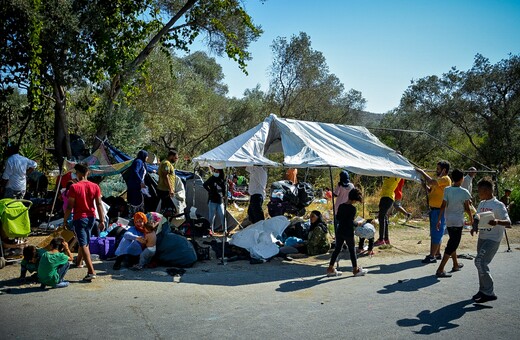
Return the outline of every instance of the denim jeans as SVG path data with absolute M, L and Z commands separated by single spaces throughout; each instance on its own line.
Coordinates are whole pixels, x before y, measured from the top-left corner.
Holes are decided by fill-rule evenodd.
M 217 203 L 209 202 L 208 205 L 209 210 L 208 213 L 209 217 L 209 221 L 211 225 L 211 230 L 214 231 L 215 227 L 215 216 L 218 216 L 219 220 L 223 227 L 224 223 L 224 204 L 222 203 Z

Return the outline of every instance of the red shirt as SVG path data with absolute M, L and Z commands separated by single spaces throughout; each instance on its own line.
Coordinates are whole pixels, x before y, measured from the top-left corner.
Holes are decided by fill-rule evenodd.
M 395 196 L 395 201 L 400 201 L 402 198 L 402 191 L 405 181 L 404 179 L 401 179 L 396 188 L 394 192 Z
M 76 220 L 89 217 L 95 217 L 95 209 L 94 202 L 95 198 L 100 197 L 101 193 L 99 186 L 97 184 L 87 181 L 80 181 L 80 182 L 73 184 L 70 188 L 68 192 L 68 198 L 75 198 L 75 203 L 73 207 L 74 213 L 73 219 Z

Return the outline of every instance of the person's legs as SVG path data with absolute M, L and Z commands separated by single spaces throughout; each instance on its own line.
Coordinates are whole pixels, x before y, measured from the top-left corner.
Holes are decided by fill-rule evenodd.
M 121 269 L 121 265 L 125 257 L 125 255 L 119 255 L 121 256 L 117 256 L 114 264 L 113 267 L 114 270 L 119 270 Z
M 368 242 L 368 251 L 369 253 L 373 251 L 374 243 L 374 239 L 373 237 L 369 239 Z
M 451 252 L 451 256 L 453 263 L 453 269 L 455 270 L 460 269 L 459 266 L 456 250 L 457 250 L 461 240 L 463 227 L 454 227 L 450 228 L 452 229 L 450 236 L 450 240 L 454 239 L 453 240 L 452 247 L 453 247 L 453 251 Z
M 348 248 L 351 262 L 352 264 L 352 269 L 354 274 L 356 274 L 358 270 L 356 253 L 355 250 L 355 244 L 354 235 L 349 235 L 345 240 L 345 242 Z
M 139 266 L 142 267 L 149 263 L 155 254 L 155 252 L 147 248 L 145 249 L 144 249 L 140 256 L 139 262 Z
M 490 273 L 489 264 L 492 260 L 496 253 L 501 243 L 490 240 L 482 239 L 479 238 L 477 245 L 477 255 L 475 259 L 475 265 L 477 269 L 479 277 L 479 292 L 480 292 L 488 296 L 494 296 L 494 286 L 493 279 Z
M 95 220 L 93 216 L 88 218 L 81 219 L 73 221 L 75 231 L 79 246 L 78 251 L 78 257 L 82 257 L 86 264 L 88 270 L 88 274 L 95 275 L 95 272 L 90 255 L 89 247 L 90 233 Z
M 336 233 L 335 240 L 335 247 L 330 259 L 329 266 L 326 273 L 330 273 L 334 272 L 334 263 L 335 263 L 345 241 L 345 240 L 344 236 L 339 233 Z
M 255 194 L 250 197 L 250 202 L 248 210 L 248 213 L 249 219 L 253 224 L 257 222 L 265 219 L 262 207 L 263 201 L 263 197 L 259 194 Z
M 441 229 L 437 230 L 437 223 L 440 213 L 440 209 L 432 209 L 430 212 L 430 232 L 431 238 L 430 257 L 435 258 L 436 254 L 440 254 L 440 248 L 445 228 L 445 220 L 443 215 L 441 218 L 440 228 Z
M 392 206 L 393 204 L 393 200 L 389 197 L 383 197 L 380 199 L 379 206 L 378 220 L 379 222 L 379 239 L 378 241 L 384 240 L 388 240 L 388 218 L 387 214 L 389 210 Z
M 212 202 L 208 202 L 208 218 L 211 226 L 211 230 L 213 233 L 215 228 L 214 223 L 217 207 L 217 204 L 216 204 Z
M 60 266 L 58 266 L 57 271 L 57 272 L 59 276 L 59 282 L 63 282 L 64 281 L 64 277 L 68 270 L 70 266 L 68 262 Z
M 449 239 L 446 246 L 444 255 L 439 266 L 437 270 L 437 274 L 439 274 L 444 273 L 446 264 L 455 250 L 456 238 L 455 233 L 457 232 L 453 229 L 457 229 L 454 227 L 449 227 L 447 228 L 449 236 Z M 460 243 L 460 238 L 459 241 Z

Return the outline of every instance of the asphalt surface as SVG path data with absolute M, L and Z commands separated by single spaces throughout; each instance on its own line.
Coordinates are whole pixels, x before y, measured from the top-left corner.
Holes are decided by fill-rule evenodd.
M 359 263 L 370 270 L 366 277 L 352 277 L 349 260 L 340 261 L 344 275 L 336 278 L 325 278 L 324 273 L 328 255 L 316 261 L 295 260 L 289 263 L 278 258 L 266 264 L 252 265 L 244 261 L 218 265 L 216 260 L 189 268 L 178 284 L 160 268 L 135 272 L 127 270 L 116 272 L 111 270 L 111 262 L 97 263 L 98 278 L 93 283 L 81 283 L 79 279 L 85 274 L 85 269 L 73 269 L 67 276 L 72 283 L 68 288 L 41 290 L 38 285 L 19 285 L 15 279 L 0 281 L 1 339 L 88 339 L 95 338 L 118 339 L 314 339 L 334 338 L 384 339 L 421 338 L 428 334 L 431 338 L 454 339 L 520 339 L 520 327 L 518 315 L 520 304 L 520 251 L 517 244 L 510 254 L 501 247 L 490 266 L 499 300 L 480 305 L 474 304 L 470 299 L 478 290 L 477 272 L 471 260 L 461 260 L 465 265 L 462 271 L 453 274 L 452 278 L 437 279 L 434 275 L 437 264 L 422 265 L 418 256 L 383 258 L 361 258 Z

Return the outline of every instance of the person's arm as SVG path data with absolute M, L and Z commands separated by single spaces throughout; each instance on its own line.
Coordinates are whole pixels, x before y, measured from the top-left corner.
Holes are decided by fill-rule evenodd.
M 423 169 L 419 168 L 415 168 L 415 170 L 421 174 L 425 180 L 425 181 L 429 187 L 430 186 L 437 184 L 437 181 L 427 174 Z
M 471 211 L 471 200 L 466 200 L 464 203 L 464 209 L 467 214 L 470 218 L 470 224 L 473 225 L 473 215 Z
M 67 221 L 69 220 L 71 213 L 72 210 L 75 204 L 75 198 L 70 196 L 68 198 L 67 207 L 64 213 L 64 219 L 63 224 L 66 228 L 68 226 L 68 222 Z M 69 191 L 69 195 L 70 195 L 70 189 Z
M 99 230 L 102 231 L 105 229 L 105 214 L 103 204 L 101 198 L 101 196 L 100 195 L 95 198 L 95 200 L 96 204 L 100 222 L 99 223 Z
M 209 178 L 203 183 L 203 188 L 209 192 L 211 192 L 211 190 L 212 190 L 210 185 L 212 184 L 213 176 Z
M 131 241 L 135 240 L 139 237 L 141 236 L 131 233 L 133 232 L 127 231 L 123 236 L 124 239 L 131 240 Z
M 68 256 L 68 261 L 73 261 L 73 256 L 70 250 L 68 243 L 65 241 L 62 242 L 63 248 L 63 250 L 64 254 Z
M 446 206 L 446 200 L 443 200 L 442 204 L 441 205 L 440 212 L 438 218 L 438 222 L 437 220 L 436 227 L 437 231 L 441 230 L 440 229 L 441 221 L 442 217 L 444 214 Z

